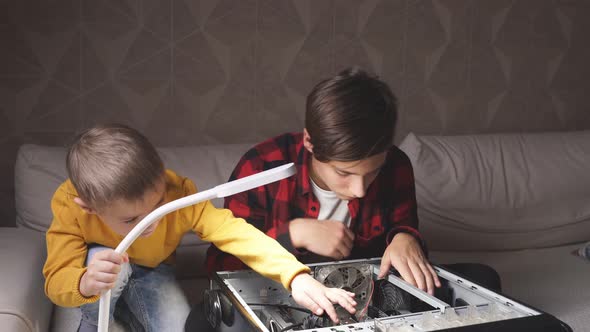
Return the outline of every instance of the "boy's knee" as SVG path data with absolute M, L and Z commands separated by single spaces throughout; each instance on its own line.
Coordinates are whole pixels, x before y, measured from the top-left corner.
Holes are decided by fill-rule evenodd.
M 116 280 L 115 285 L 112 290 L 111 293 L 114 298 L 114 296 L 118 297 L 122 292 L 127 285 L 130 277 L 132 273 L 131 265 L 128 263 L 123 263 L 125 264 L 121 264 L 121 269 Z
M 127 285 L 132 272 L 131 267 L 129 263 L 121 264 L 121 270 L 118 275 L 118 277 L 113 288 L 111 290 L 110 304 L 109 320 L 112 324 L 113 319 L 113 315 L 117 302 L 123 291 Z M 83 305 L 80 307 L 82 314 L 82 322 L 90 326 L 98 324 L 99 304 L 100 300 L 96 302 Z

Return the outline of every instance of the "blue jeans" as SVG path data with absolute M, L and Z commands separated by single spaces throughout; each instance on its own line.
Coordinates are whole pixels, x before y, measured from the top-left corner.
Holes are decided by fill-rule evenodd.
M 166 264 L 161 264 L 155 268 L 149 268 L 138 265 L 126 263 L 122 267 L 115 285 L 111 292 L 109 319 L 109 326 L 114 320 L 115 310 L 117 310 L 117 317 L 126 323 L 134 331 L 184 331 L 184 325 L 190 309 L 187 299 L 176 281 L 173 267 Z M 98 325 L 99 301 L 80 306 L 82 314 L 82 319 L 80 330 L 89 326 L 93 327 Z M 99 246 L 89 247 L 87 264 L 95 253 L 109 248 Z

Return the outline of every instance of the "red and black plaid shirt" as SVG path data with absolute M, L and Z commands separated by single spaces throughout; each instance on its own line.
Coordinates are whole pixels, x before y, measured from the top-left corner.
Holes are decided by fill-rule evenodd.
M 309 175 L 309 161 L 311 154 L 303 147 L 303 135 L 299 134 L 284 134 L 261 143 L 248 151 L 241 159 L 230 177 L 230 181 L 291 162 L 295 163 L 298 174 L 280 181 L 225 198 L 225 207 L 231 209 L 235 215 L 244 219 L 279 242 L 302 262 L 309 263 L 330 260 L 292 246 L 289 231 L 289 222 L 296 218 L 318 218 L 320 205 L 312 190 Z M 351 217 L 350 229 L 355 233 L 354 246 L 348 259 L 381 257 L 390 241 L 397 232 L 406 232 L 412 234 L 424 245 L 419 233 L 413 172 L 410 161 L 404 153 L 395 146 L 389 149 L 385 163 L 373 183 L 368 187 L 365 197 L 349 201 L 348 205 Z M 221 251 L 212 244 L 207 253 L 207 269 L 209 273 L 216 271 L 246 269 L 246 265 L 233 256 Z

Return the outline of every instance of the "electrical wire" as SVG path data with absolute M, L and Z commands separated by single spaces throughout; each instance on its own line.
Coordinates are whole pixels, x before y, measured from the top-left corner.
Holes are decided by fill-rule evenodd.
M 310 314 L 312 313 L 310 310 L 303 308 L 285 304 L 265 303 L 247 303 L 247 305 L 252 306 L 266 306 L 282 308 L 295 310 L 303 312 Z
M 360 321 L 365 316 L 368 311 L 368 308 L 372 298 L 374 291 L 375 285 L 374 287 L 374 282 L 371 278 L 371 291 L 367 300 L 367 302 L 365 306 L 359 313 L 360 314 L 355 316 L 359 318 L 358 320 Z

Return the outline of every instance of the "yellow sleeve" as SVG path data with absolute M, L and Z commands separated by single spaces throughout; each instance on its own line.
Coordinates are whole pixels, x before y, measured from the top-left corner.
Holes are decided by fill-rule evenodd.
M 187 218 L 192 224 L 192 229 L 205 241 L 212 242 L 221 250 L 238 258 L 254 270 L 264 276 L 281 283 L 286 289 L 290 290 L 291 282 L 295 276 L 301 273 L 309 273 L 310 269 L 301 263 L 275 240 L 265 234 L 241 218 L 236 218 L 230 210 L 216 208 L 209 200 L 184 211 L 189 214 Z M 196 188 L 190 180 L 186 180 L 183 185 L 186 195 L 196 193 Z
M 83 304 L 97 301 L 100 296 L 84 297 L 79 290 L 79 285 L 82 275 L 87 271 L 84 265 L 87 253 L 87 246 L 81 234 L 77 218 L 80 216 L 72 211 L 74 202 L 69 198 L 62 185 L 56 192 L 51 202 L 51 206 L 54 218 L 51 225 L 46 234 L 47 250 L 47 258 L 43 270 L 45 281 L 45 291 L 50 300 L 57 305 L 67 307 L 76 307 Z

